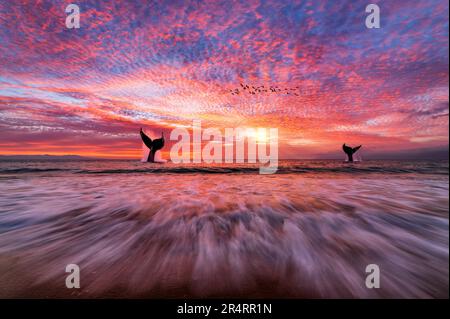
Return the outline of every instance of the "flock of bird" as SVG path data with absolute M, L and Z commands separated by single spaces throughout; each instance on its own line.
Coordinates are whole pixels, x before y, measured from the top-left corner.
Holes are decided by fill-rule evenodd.
M 290 95 L 299 96 L 300 89 L 298 86 L 294 88 L 281 88 L 278 86 L 273 86 L 265 87 L 264 85 L 260 86 L 251 86 L 241 83 L 240 84 L 240 88 L 235 88 L 228 91 L 233 95 L 245 94 L 245 93 L 253 95 L 267 93 L 273 94 L 277 94 Z

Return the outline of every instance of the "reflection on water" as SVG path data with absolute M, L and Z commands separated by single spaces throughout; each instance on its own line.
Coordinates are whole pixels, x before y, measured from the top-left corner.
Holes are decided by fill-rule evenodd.
M 448 163 L 416 163 L 370 162 L 353 165 L 331 162 L 283 162 L 278 175 L 258 175 L 253 167 L 219 166 L 204 168 L 117 161 L 102 162 L 44 162 L 0 163 L 0 297 L 215 297 L 219 296 L 276 297 L 448 297 Z M 76 263 L 81 267 L 81 290 L 65 289 L 65 265 Z M 367 264 L 378 264 L 381 271 L 381 289 L 365 288 L 365 268 Z

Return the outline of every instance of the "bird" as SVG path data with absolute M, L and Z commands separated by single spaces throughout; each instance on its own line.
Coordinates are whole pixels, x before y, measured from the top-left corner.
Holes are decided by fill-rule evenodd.
M 249 95 L 253 95 L 266 93 L 270 93 L 286 95 L 291 95 L 300 96 L 301 91 L 299 86 L 288 88 L 281 88 L 278 86 L 271 86 L 265 87 L 264 85 L 258 86 L 253 86 L 255 85 L 249 86 L 248 84 L 240 83 L 239 83 L 242 90 L 241 92 L 247 91 Z M 232 96 L 233 95 L 239 95 L 239 88 L 235 88 L 234 90 L 229 90 Z M 297 94 L 296 91 L 300 91 Z

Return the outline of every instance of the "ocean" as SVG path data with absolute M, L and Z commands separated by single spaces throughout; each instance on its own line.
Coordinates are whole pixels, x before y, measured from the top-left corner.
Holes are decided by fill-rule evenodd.
M 335 161 L 281 161 L 277 174 L 259 175 L 259 164 L 191 165 L 142 163 L 138 161 L 112 160 L 36 161 L 0 161 L 0 297 L 59 298 L 100 298 L 111 297 L 140 298 L 180 297 L 361 298 L 449 298 L 449 170 L 448 161 L 368 161 L 352 164 Z M 65 284 L 67 264 L 76 264 L 80 267 L 81 289 L 67 289 Z M 380 289 L 366 288 L 366 267 L 372 263 L 380 267 Z

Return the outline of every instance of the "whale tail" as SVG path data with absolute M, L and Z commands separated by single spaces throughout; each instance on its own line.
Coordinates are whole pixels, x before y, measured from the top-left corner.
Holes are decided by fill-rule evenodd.
M 147 136 L 141 128 L 140 131 L 140 135 L 142 140 L 144 144 L 148 149 L 148 151 L 144 149 L 144 155 L 145 153 L 147 157 L 146 160 L 148 162 L 164 162 L 164 160 L 160 159 L 157 160 L 155 157 L 157 151 L 163 148 L 165 143 L 164 139 L 164 135 L 163 131 L 161 134 L 161 138 L 152 140 L 151 138 Z
M 140 131 L 140 135 L 144 144 L 150 149 L 152 148 L 152 145 L 153 143 L 150 137 L 148 137 L 143 131 L 141 127 Z
M 149 162 L 153 162 L 154 160 L 154 151 L 152 150 L 153 146 L 153 142 L 150 137 L 147 136 L 141 128 L 140 130 L 140 134 L 142 141 L 144 144 L 148 149 L 148 151 L 144 151 L 144 153 L 145 161 Z
M 353 162 L 353 154 L 357 152 L 362 146 L 363 145 L 358 146 L 353 148 L 348 146 L 345 144 L 343 144 L 343 151 L 347 154 L 348 160 L 348 162 Z

